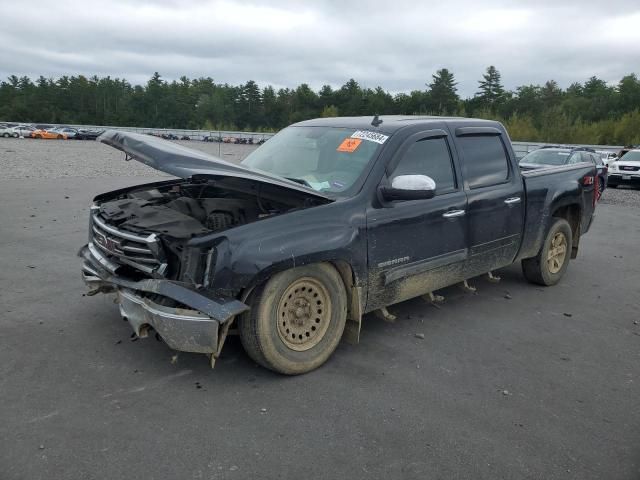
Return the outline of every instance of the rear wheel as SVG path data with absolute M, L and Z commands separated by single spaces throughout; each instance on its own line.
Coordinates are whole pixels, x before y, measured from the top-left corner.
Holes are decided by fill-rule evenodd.
M 317 264 L 292 269 L 276 274 L 264 284 L 256 288 L 248 300 L 252 308 L 239 319 L 239 332 L 241 341 L 249 356 L 260 365 L 280 373 L 292 375 L 309 372 L 323 364 L 337 347 L 345 327 L 347 310 L 347 300 L 344 285 L 339 274 L 330 264 Z
M 58 139 L 63 139 L 63 136 L 62 135 L 58 135 L 57 138 Z
M 34 138 L 37 139 L 41 139 L 43 138 L 42 135 L 38 134 L 39 135 L 35 135 Z
M 564 274 L 568 266 L 572 243 L 572 231 L 568 222 L 564 219 L 556 218 L 546 236 L 541 250 L 536 257 L 522 260 L 522 267 L 525 278 L 529 281 L 540 285 L 549 286 L 554 285 L 560 281 Z
M 5 138 L 9 138 L 9 134 L 8 133 L 4 133 L 3 136 Z

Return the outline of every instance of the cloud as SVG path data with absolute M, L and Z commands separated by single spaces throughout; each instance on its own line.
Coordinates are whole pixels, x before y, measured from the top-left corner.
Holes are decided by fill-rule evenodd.
M 351 77 L 370 88 L 379 85 L 393 92 L 423 89 L 437 69 L 446 67 L 455 73 L 461 95 L 472 96 L 487 65 L 496 65 L 507 88 L 554 79 L 564 86 L 594 75 L 613 83 L 640 65 L 640 4 L 635 1 L 563 0 L 482 1 L 456 0 L 434 4 L 402 0 L 387 2 L 354 0 L 348 4 L 336 1 L 307 3 L 289 1 L 119 0 L 108 2 L 60 0 L 46 7 L 46 14 L 32 15 L 19 8 L 3 8 L 0 18 L 0 76 L 19 75 L 57 77 L 61 75 L 109 75 L 142 84 L 157 70 L 166 78 L 212 76 L 217 82 L 240 83 L 252 79 L 263 85 L 292 88 L 305 81 L 315 88 L 327 83 L 338 87 Z

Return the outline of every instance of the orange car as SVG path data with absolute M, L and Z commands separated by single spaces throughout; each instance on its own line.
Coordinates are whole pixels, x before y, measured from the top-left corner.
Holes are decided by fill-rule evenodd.
M 67 140 L 67 135 L 63 133 L 52 130 L 36 129 L 38 130 L 33 131 L 31 136 L 35 139 L 62 139 Z

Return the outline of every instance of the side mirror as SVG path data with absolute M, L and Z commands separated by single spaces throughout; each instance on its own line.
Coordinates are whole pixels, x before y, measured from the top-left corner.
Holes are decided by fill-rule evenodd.
M 381 187 L 381 193 L 384 199 L 389 200 L 409 200 L 428 199 L 435 196 L 436 188 L 436 183 L 431 177 L 424 175 L 401 175 L 392 179 L 391 187 L 385 186 Z

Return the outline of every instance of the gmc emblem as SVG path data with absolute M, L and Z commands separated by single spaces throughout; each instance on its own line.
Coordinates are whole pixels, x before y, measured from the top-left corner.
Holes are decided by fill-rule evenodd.
M 119 248 L 120 246 L 119 242 L 113 240 L 98 232 L 94 232 L 94 236 L 96 243 L 103 247 L 107 250 L 114 253 L 122 253 Z

